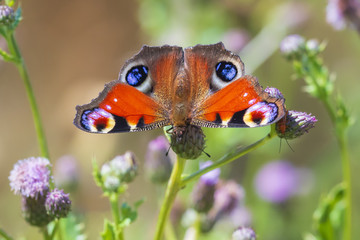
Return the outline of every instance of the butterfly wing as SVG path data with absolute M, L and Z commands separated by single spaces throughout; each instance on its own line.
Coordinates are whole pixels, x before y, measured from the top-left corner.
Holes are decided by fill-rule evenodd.
M 185 65 L 192 88 L 192 112 L 190 117 L 191 121 L 190 124 L 196 125 L 202 127 L 251 127 L 264 126 L 278 121 L 284 114 L 284 98 L 271 97 L 267 92 L 263 91 L 256 78 L 249 76 L 245 76 L 244 69 L 244 65 L 238 56 L 225 49 L 222 43 L 211 45 L 199 45 L 185 49 Z
M 78 128 L 88 132 L 101 133 L 130 132 L 148 130 L 161 127 L 170 124 L 169 111 L 171 104 L 164 96 L 169 96 L 173 81 L 180 65 L 183 60 L 183 55 L 182 48 L 169 46 L 155 47 L 144 46 L 140 52 L 131 59 L 127 61 L 120 72 L 119 79 L 106 85 L 104 89 L 97 98 L 90 103 L 82 106 L 77 106 L 77 112 L 74 123 Z
M 279 98 L 271 96 L 261 88 L 256 78 L 247 75 L 236 80 L 222 89 L 209 96 L 196 111 L 192 124 L 205 127 L 254 127 L 265 126 L 277 122 L 284 116 L 285 112 L 284 98 Z

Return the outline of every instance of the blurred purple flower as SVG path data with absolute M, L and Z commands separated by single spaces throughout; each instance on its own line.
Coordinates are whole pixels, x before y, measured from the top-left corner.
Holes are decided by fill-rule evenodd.
M 359 32 L 360 28 L 360 1 L 358 0 L 329 0 L 326 9 L 326 19 L 328 23 L 334 27 L 334 29 L 338 30 L 342 30 L 346 27 L 347 23 L 348 22 L 349 22 L 356 27 Z
M 15 21 L 15 15 L 14 10 L 10 7 L 6 5 L 0 5 L 0 28 L 3 25 L 7 26 L 8 25 Z
M 64 155 L 57 160 L 55 164 L 54 171 L 54 177 L 56 185 L 57 186 L 61 188 L 65 189 L 68 191 L 74 190 L 77 187 L 79 175 L 78 172 L 79 170 L 78 165 L 76 160 L 73 156 L 69 155 Z
M 227 48 L 233 52 L 240 52 L 245 45 L 249 42 L 250 38 L 248 33 L 244 30 L 237 29 L 234 29 L 230 30 L 224 34 L 223 39 L 224 44 Z
M 14 166 L 13 170 L 10 173 L 9 179 L 10 181 L 10 186 L 12 190 L 16 194 L 21 194 L 22 196 L 36 198 L 40 195 L 44 195 L 42 194 L 49 189 L 49 181 L 51 180 L 49 166 L 50 168 L 50 163 L 48 159 L 40 157 L 32 157 L 27 159 L 18 161 Z
M 204 182 L 205 184 L 210 185 L 214 185 L 218 182 L 219 178 L 221 172 L 219 168 L 217 168 L 213 170 L 206 173 L 200 177 L 200 180 Z M 205 161 L 207 162 L 200 163 L 200 169 L 203 169 L 212 165 L 214 163 L 211 161 Z
M 220 171 L 221 170 L 217 168 L 201 176 L 197 184 L 194 188 L 192 194 L 194 209 L 198 211 L 199 212 L 208 212 L 213 205 L 214 201 L 214 197 L 215 189 L 217 183 L 219 179 Z M 206 161 L 208 162 L 200 163 L 200 169 L 213 165 L 212 161 Z
M 284 161 L 273 161 L 263 166 L 257 174 L 255 181 L 255 185 L 256 191 L 261 198 L 269 202 L 276 203 L 280 203 L 284 202 L 296 194 L 304 193 L 305 186 L 301 185 L 306 184 L 308 189 L 309 183 L 308 179 L 311 175 L 304 169 L 294 167 L 290 162 Z
M 256 235 L 253 229 L 248 227 L 239 227 L 237 230 L 236 229 L 232 235 L 232 240 L 256 240 Z
M 252 215 L 249 209 L 246 207 L 242 205 L 237 207 L 230 213 L 230 217 L 229 215 L 231 221 L 234 225 L 235 227 L 240 226 L 250 226 L 252 223 Z
M 175 158 L 175 154 L 171 149 L 169 152 L 169 143 L 165 136 L 160 136 L 149 142 L 145 160 L 145 170 L 147 174 L 151 181 L 155 183 L 166 183 L 170 177 L 173 165 L 173 161 Z
M 286 37 L 281 41 L 280 46 L 280 51 L 284 54 L 288 56 L 298 53 L 301 48 L 305 46 L 305 40 L 302 36 L 295 34 L 294 35 L 290 35 Z
M 66 217 L 70 210 L 71 206 L 71 202 L 69 198 L 69 194 L 65 194 L 63 190 L 62 190 L 55 189 L 50 192 L 48 192 L 46 197 L 45 206 L 46 209 L 48 214 L 53 217 L 58 218 Z

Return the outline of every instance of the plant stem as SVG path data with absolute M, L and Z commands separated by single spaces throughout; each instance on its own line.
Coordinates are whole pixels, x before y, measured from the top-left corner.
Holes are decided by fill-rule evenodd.
M 228 153 L 208 167 L 203 168 L 192 174 L 183 178 L 181 182 L 181 186 L 185 186 L 188 183 L 199 178 L 204 174 L 231 162 L 237 159 L 251 151 L 252 151 L 261 146 L 271 139 L 276 136 L 276 132 L 273 126 L 272 127 L 271 132 L 266 136 L 260 140 L 248 146 L 242 148 L 238 148 L 233 151 Z
M 184 169 L 186 160 L 178 156 L 172 171 L 167 187 L 165 194 L 165 198 L 160 210 L 154 240 L 161 240 L 161 239 L 164 229 L 166 222 L 170 213 L 171 208 L 177 194 L 177 193 L 181 188 L 181 175 Z
M 6 40 L 11 54 L 14 58 L 14 62 L 23 80 L 27 94 L 31 109 L 35 126 L 38 141 L 41 153 L 42 156 L 49 159 L 49 154 L 46 140 L 44 132 L 42 125 L 40 116 L 35 97 L 24 61 L 21 54 L 14 36 L 13 32 L 6 35 Z
M 7 233 L 0 228 L 0 236 L 2 237 L 6 240 L 13 240 L 13 238 L 12 238 L 8 235 L 7 234 Z
M 120 225 L 121 220 L 118 202 L 118 197 L 119 199 L 118 193 L 111 193 L 109 197 L 109 198 L 111 205 L 112 214 L 114 219 L 115 226 L 116 236 L 115 236 L 117 240 L 122 240 L 124 239 L 122 226 L 121 228 Z
M 341 153 L 342 163 L 343 176 L 346 188 L 345 195 L 346 208 L 345 215 L 345 220 L 343 238 L 345 240 L 351 240 L 352 230 L 352 198 L 351 200 L 352 195 L 351 186 L 351 167 L 347 144 L 345 131 L 342 129 L 337 133 L 337 137 Z

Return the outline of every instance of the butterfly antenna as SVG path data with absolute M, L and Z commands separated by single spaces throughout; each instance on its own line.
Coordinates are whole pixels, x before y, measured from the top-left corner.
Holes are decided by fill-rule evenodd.
M 287 140 L 286 138 L 285 140 L 286 142 L 289 147 L 292 151 L 293 152 L 295 152 L 293 148 L 291 146 Z
M 166 155 L 167 157 L 171 148 L 171 145 L 170 145 L 166 153 Z
M 282 138 L 280 138 L 279 151 L 279 155 L 281 152 L 282 142 Z
M 201 151 L 208 156 L 210 159 L 211 157 L 212 156 L 203 150 Z

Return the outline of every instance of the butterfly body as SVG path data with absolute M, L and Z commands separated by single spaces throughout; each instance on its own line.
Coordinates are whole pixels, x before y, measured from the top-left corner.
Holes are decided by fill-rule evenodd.
M 149 47 L 145 45 L 138 54 L 126 62 L 120 72 L 119 79 L 108 84 L 98 97 L 88 104 L 77 107 L 77 114 L 74 122 L 76 126 L 85 131 L 99 133 L 127 132 L 149 130 L 169 125 L 172 125 L 172 133 L 174 141 L 182 144 L 186 141 L 194 141 L 198 138 L 204 137 L 200 127 L 255 127 L 268 125 L 276 122 L 284 116 L 285 108 L 284 99 L 271 95 L 262 89 L 255 77 L 245 75 L 243 62 L 238 56 L 225 49 L 222 43 L 211 45 L 198 45 L 185 49 L 175 46 Z

